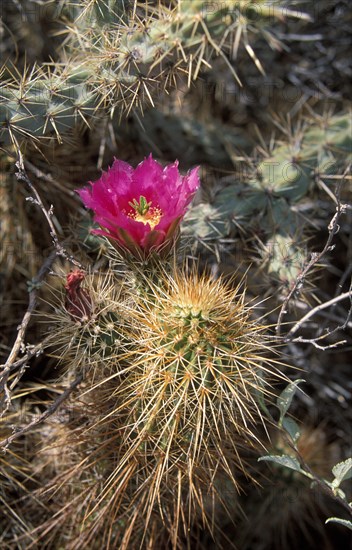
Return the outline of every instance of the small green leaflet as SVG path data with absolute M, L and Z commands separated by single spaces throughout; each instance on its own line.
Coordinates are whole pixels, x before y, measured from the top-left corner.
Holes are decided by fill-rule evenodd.
M 283 418 L 282 425 L 284 429 L 289 435 L 295 444 L 298 440 L 301 434 L 300 429 L 296 422 L 292 418 L 286 417 L 288 418 Z
M 288 455 L 269 455 L 258 458 L 258 461 L 268 461 L 273 462 L 280 465 L 296 471 L 306 476 L 307 477 L 311 478 L 310 474 L 301 469 L 300 465 L 297 459 Z
M 335 488 L 339 487 L 342 482 L 352 477 L 352 458 L 348 458 L 348 459 L 335 465 L 332 470 L 333 475 L 334 474 L 335 478 L 332 483 L 332 487 Z
M 291 404 L 294 395 L 297 389 L 298 384 L 306 381 L 302 379 L 299 379 L 290 383 L 282 392 L 277 399 L 277 405 L 280 411 L 280 416 L 279 425 L 282 426 L 282 421 L 288 410 Z

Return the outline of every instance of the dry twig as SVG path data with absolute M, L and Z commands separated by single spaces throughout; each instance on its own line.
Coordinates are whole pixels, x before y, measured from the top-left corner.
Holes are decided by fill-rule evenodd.
M 59 407 L 79 384 L 82 380 L 83 377 L 80 373 L 76 378 L 70 385 L 40 416 L 22 428 L 21 428 L 16 431 L 10 436 L 1 441 L 0 442 L 0 447 L 3 447 L 5 451 L 11 443 L 19 437 L 31 430 L 31 429 L 44 421 L 56 411 Z
M 334 236 L 339 232 L 339 222 L 340 216 L 346 212 L 349 206 L 341 203 L 340 196 L 343 179 L 342 179 L 337 183 L 336 198 L 336 211 L 328 226 L 328 237 L 324 247 L 321 251 L 312 253 L 310 260 L 298 276 L 293 286 L 286 297 L 282 305 L 280 310 L 276 327 L 277 334 L 280 335 L 281 328 L 284 315 L 286 314 L 288 305 L 293 296 L 303 285 L 309 271 L 316 265 L 317 265 L 326 254 L 334 249 L 334 245 L 332 243 Z
M 0 404 L 3 405 L 4 401 L 7 402 L 5 408 L 0 417 L 8 410 L 11 400 L 10 392 L 8 386 L 8 381 L 10 374 L 14 369 L 14 365 L 18 356 L 18 355 L 23 348 L 25 335 L 31 316 L 36 306 L 37 300 L 37 293 L 56 256 L 56 251 L 53 251 L 44 262 L 37 275 L 31 282 L 31 285 L 29 293 L 29 301 L 27 309 L 19 326 L 17 336 L 7 360 L 3 367 L 0 376 L 0 392 L 4 392 L 4 394 L 0 400 Z
M 314 339 L 305 339 L 298 337 L 291 341 L 298 342 L 311 343 L 320 349 L 326 349 L 331 348 L 343 343 L 347 342 L 344 340 L 328 346 L 319 346 L 316 342 L 323 339 L 339 330 L 344 330 L 348 325 L 352 315 L 352 287 L 348 291 L 338 296 L 337 296 L 326 302 L 317 306 L 311 310 L 294 325 L 290 330 L 285 339 L 287 341 L 291 340 L 293 336 L 305 322 L 317 313 L 328 307 L 332 306 L 341 301 L 349 299 L 351 303 L 346 319 L 343 324 L 336 327 L 332 330 Z
M 19 151 L 19 159 L 16 165 L 18 171 L 16 174 L 18 181 L 25 183 L 31 191 L 32 196 L 26 199 L 40 207 L 48 223 L 54 248 L 52 252 L 44 262 L 37 275 L 29 284 L 29 301 L 27 309 L 19 326 L 17 336 L 6 362 L 2 367 L 0 375 L 0 391 L 3 395 L 0 399 L 0 405 L 5 405 L 0 417 L 4 415 L 8 409 L 11 403 L 11 393 L 8 384 L 10 374 L 17 368 L 22 367 L 16 381 L 20 378 L 24 371 L 23 364 L 31 357 L 43 348 L 43 342 L 34 347 L 35 351 L 31 351 L 27 350 L 27 354 L 17 361 L 18 355 L 25 347 L 24 341 L 27 328 L 37 302 L 37 293 L 45 277 L 50 270 L 52 264 L 56 257 L 60 256 L 78 267 L 82 268 L 82 266 L 72 255 L 68 254 L 59 239 L 52 220 L 53 212 L 53 206 L 51 205 L 49 210 L 46 209 L 38 192 L 28 177 L 24 167 L 24 159 Z
M 19 159 L 15 166 L 19 169 L 16 174 L 17 180 L 26 184 L 29 188 L 33 196 L 28 197 L 27 200 L 39 206 L 43 213 L 46 219 L 50 229 L 50 234 L 57 255 L 62 257 L 74 265 L 82 269 L 83 267 L 73 256 L 69 254 L 61 243 L 58 236 L 52 220 L 53 214 L 53 205 L 50 206 L 49 210 L 46 209 L 38 192 L 28 177 L 25 170 L 22 154 L 19 151 Z

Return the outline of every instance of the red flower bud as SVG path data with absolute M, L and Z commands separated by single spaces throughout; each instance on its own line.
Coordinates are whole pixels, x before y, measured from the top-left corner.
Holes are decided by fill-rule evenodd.
M 82 322 L 90 319 L 91 317 L 93 306 L 92 301 L 87 290 L 81 288 L 81 284 L 85 277 L 84 271 L 77 269 L 67 274 L 65 287 L 66 291 L 65 308 L 72 320 Z

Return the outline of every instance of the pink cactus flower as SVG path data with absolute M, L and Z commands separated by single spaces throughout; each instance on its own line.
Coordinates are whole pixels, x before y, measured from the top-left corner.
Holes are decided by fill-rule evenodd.
M 128 250 L 138 257 L 146 257 L 152 249 L 160 251 L 166 248 L 170 249 L 170 245 L 176 236 L 179 224 L 185 213 L 187 208 L 200 184 L 198 173 L 199 167 L 193 169 L 185 176 L 180 175 L 178 168 L 178 160 L 164 168 L 150 156 L 134 168 L 124 161 L 115 159 L 113 164 L 96 182 L 89 182 L 92 187 L 86 187 L 77 191 L 86 207 L 94 211 L 94 221 L 100 225 L 101 229 L 93 230 L 93 233 L 104 235 L 116 246 Z

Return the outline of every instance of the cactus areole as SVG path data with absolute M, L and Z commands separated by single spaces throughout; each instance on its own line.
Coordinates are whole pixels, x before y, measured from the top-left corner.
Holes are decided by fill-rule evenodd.
M 94 211 L 94 221 L 99 225 L 101 229 L 93 229 L 93 233 L 107 236 L 114 245 L 127 250 L 138 256 L 146 256 L 152 250 L 161 250 L 173 242 L 178 230 L 179 224 L 185 213 L 187 208 L 200 184 L 197 167 L 190 171 L 183 177 L 178 171 L 178 160 L 164 168 L 150 156 L 134 168 L 124 161 L 115 159 L 111 167 L 96 182 L 89 182 L 91 187 L 86 187 L 77 191 L 86 207 Z

